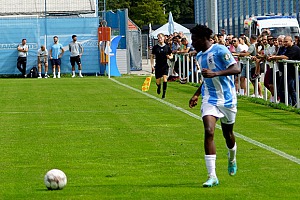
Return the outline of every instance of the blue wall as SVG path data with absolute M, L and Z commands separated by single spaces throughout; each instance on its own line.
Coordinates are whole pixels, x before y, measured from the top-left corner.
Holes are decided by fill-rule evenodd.
M 98 18 L 61 18 L 0 18 L 0 36 L 0 74 L 20 74 L 16 67 L 17 55 L 17 47 L 23 38 L 27 38 L 27 43 L 29 47 L 27 70 L 28 71 L 35 65 L 37 65 L 37 51 L 41 45 L 45 43 L 45 38 L 47 38 L 47 46 L 48 52 L 53 42 L 53 36 L 57 35 L 59 38 L 59 42 L 63 45 L 66 52 L 62 58 L 61 71 L 63 73 L 71 73 L 71 66 L 69 60 L 70 53 L 68 49 L 68 45 L 72 40 L 71 35 L 76 34 L 79 42 L 81 42 L 84 48 L 84 52 L 82 59 L 83 73 L 94 73 L 100 71 L 99 59 L 98 40 L 97 32 L 99 23 Z M 51 74 L 52 68 L 50 65 L 49 71 Z

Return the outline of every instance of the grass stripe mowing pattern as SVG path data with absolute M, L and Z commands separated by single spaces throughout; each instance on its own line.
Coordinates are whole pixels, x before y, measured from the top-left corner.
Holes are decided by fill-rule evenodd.
M 217 169 L 220 185 L 212 189 L 202 188 L 201 184 L 206 178 L 203 150 L 203 127 L 200 121 L 137 92 L 121 86 L 104 77 L 86 77 L 82 79 L 0 79 L 1 97 L 0 121 L 2 129 L 0 136 L 1 155 L 0 160 L 0 199 L 242 199 L 274 199 L 278 198 L 293 199 L 297 198 L 299 165 L 242 140 L 238 140 L 238 158 L 239 170 L 236 177 L 228 177 L 227 170 L 226 148 L 220 130 L 216 130 L 216 142 L 218 154 Z M 299 116 L 250 103 L 244 100 L 239 102 L 239 110 L 235 130 L 241 134 L 299 158 L 298 142 L 297 138 Z M 183 109 L 188 109 L 187 101 L 197 88 L 176 83 L 168 83 L 167 101 Z M 50 168 L 58 168 L 64 171 L 68 177 L 68 185 L 61 191 L 47 191 L 43 183 L 43 176 Z M 116 80 L 140 90 L 145 77 L 125 76 Z M 152 85 L 148 94 L 155 95 L 155 85 Z M 199 115 L 199 108 L 189 110 L 196 115 Z

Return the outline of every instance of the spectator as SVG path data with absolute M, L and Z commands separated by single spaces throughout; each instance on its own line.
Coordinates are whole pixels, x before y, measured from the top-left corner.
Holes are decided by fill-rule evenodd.
M 225 29 L 221 29 L 221 33 L 223 36 L 223 40 L 225 43 L 226 36 L 227 38 L 226 31 Z
M 230 34 L 227 36 L 227 43 L 225 44 L 231 53 L 237 52 L 236 51 L 236 50 L 232 43 L 233 38 L 234 36 Z
M 25 78 L 27 77 L 26 72 L 27 57 L 29 48 L 27 44 L 26 45 L 27 40 L 26 39 L 22 39 L 22 43 L 18 45 L 17 49 L 18 51 L 17 67 L 20 72 L 21 72 L 23 77 Z
M 75 76 L 75 63 L 77 64 L 78 68 L 79 77 L 83 78 L 82 74 L 81 69 L 82 71 L 81 57 L 83 53 L 83 48 L 81 44 L 77 41 L 77 37 L 76 35 L 72 35 L 72 40 L 74 40 L 70 43 L 69 44 L 70 57 L 70 61 L 72 68 L 72 78 L 76 77 Z
M 51 47 L 49 54 L 50 54 L 50 58 L 53 69 L 53 78 L 56 78 L 56 67 L 58 71 L 57 79 L 58 78 L 60 78 L 60 73 L 61 59 L 62 55 L 63 57 L 64 51 L 62 44 L 59 43 L 57 35 L 53 37 L 54 43 Z
M 222 33 L 218 33 L 217 36 L 219 44 L 224 44 L 225 40 L 224 35 Z
M 236 53 L 233 53 L 234 56 L 240 56 L 240 53 L 245 53 L 247 52 L 249 47 L 245 44 L 244 40 L 246 39 L 243 37 L 238 38 L 240 39 L 234 38 L 233 37 L 233 41 L 232 39 L 233 44 L 236 49 Z M 240 58 L 240 63 L 241 73 L 242 71 L 240 78 L 240 88 L 244 93 L 245 95 L 246 91 L 246 70 L 243 69 L 246 68 L 247 61 L 245 58 L 241 57 Z M 238 78 L 237 76 L 235 80 L 236 87 L 237 91 L 239 87 L 238 84 Z
M 260 38 L 262 38 L 262 46 L 261 50 L 258 50 L 258 52 L 256 56 L 256 66 L 255 71 L 252 77 L 252 80 L 254 80 L 258 78 L 260 78 L 261 69 L 261 65 L 264 65 L 263 60 L 264 62 L 266 58 L 269 54 L 270 56 L 270 45 L 268 43 L 267 35 L 264 35 Z
M 283 65 L 280 61 L 279 65 L 279 69 L 282 73 L 283 74 L 281 77 L 279 89 L 280 91 L 280 102 L 285 103 L 284 81 L 284 76 L 286 75 L 287 76 L 288 90 L 288 101 L 289 105 L 296 106 L 297 101 L 296 99 L 295 78 L 295 69 L 293 64 L 289 63 L 286 65 L 288 65 L 287 70 L 287 74 L 284 74 Z M 284 59 L 291 60 L 300 60 L 300 48 L 297 46 L 293 44 L 293 41 L 291 36 L 286 36 L 283 41 L 284 45 L 286 48 L 282 55 L 278 55 L 272 56 L 269 57 L 270 60 L 280 60 Z
M 255 62 L 257 49 L 256 46 L 258 37 L 255 35 L 251 35 L 250 40 L 250 45 L 247 52 L 245 53 L 241 52 L 239 55 L 240 57 L 251 56 L 251 59 L 249 60 L 250 70 L 250 76 L 251 78 L 251 73 L 253 73 L 255 69 Z M 259 97 L 263 98 L 262 97 L 262 94 L 261 85 L 262 84 L 258 83 L 258 89 Z M 244 68 L 242 72 L 242 74 L 245 74 L 246 76 L 246 68 Z M 252 81 L 251 81 L 254 86 L 256 84 Z M 256 95 L 251 95 L 254 96 Z
M 264 85 L 270 92 L 271 93 L 270 102 L 275 102 L 274 97 L 273 74 L 273 68 L 270 67 L 270 63 L 268 62 L 267 61 L 266 68 L 267 66 L 266 72 L 264 78 Z M 277 38 L 273 38 L 272 36 L 268 36 L 268 42 L 270 46 L 269 50 L 266 52 L 267 60 L 270 61 L 269 57 L 277 54 L 279 48 Z M 277 80 L 279 76 L 279 73 L 277 73 L 277 78 L 276 76 Z M 277 83 L 279 83 L 278 81 Z
M 294 37 L 294 44 L 298 46 L 299 48 L 300 46 L 300 42 L 299 37 L 300 36 L 296 35 Z
M 42 78 L 42 65 L 44 65 L 45 74 L 44 78 L 49 78 L 48 73 L 48 52 L 44 45 L 42 45 L 40 49 L 38 51 L 38 78 Z

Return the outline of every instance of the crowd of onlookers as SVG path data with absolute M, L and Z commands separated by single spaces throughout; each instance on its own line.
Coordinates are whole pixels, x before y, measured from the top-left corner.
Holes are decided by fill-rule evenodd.
M 239 36 L 235 36 L 231 34 L 226 34 L 224 29 L 222 29 L 221 33 L 215 34 L 211 36 L 210 40 L 212 44 L 225 45 L 236 59 L 242 70 L 240 75 L 241 76 L 236 76 L 236 87 L 238 93 L 242 91 L 242 95 L 246 95 L 246 65 L 249 59 L 249 72 L 250 80 L 254 86 L 257 78 L 258 82 L 258 90 L 253 92 L 258 94 L 258 97 L 262 98 L 262 88 L 260 82 L 261 74 L 264 73 L 264 86 L 271 92 L 270 99 L 271 102 L 285 102 L 283 74 L 283 63 L 279 62 L 279 66 L 276 75 L 277 90 L 274 90 L 273 70 L 271 62 L 284 59 L 293 60 L 300 60 L 300 43 L 299 36 L 290 36 L 280 35 L 276 37 L 271 34 L 270 30 L 265 30 L 259 35 L 253 35 L 249 38 L 242 34 Z M 183 33 L 175 33 L 166 37 L 165 41 L 171 48 L 173 54 L 177 54 L 174 59 L 170 61 L 170 73 L 169 80 L 173 80 L 178 78 L 179 71 L 179 67 L 184 65 L 178 63 L 183 61 L 183 55 L 188 53 L 191 55 L 195 55 L 196 53 L 190 42 Z M 296 92 L 295 69 L 293 64 L 288 64 L 287 76 L 288 88 L 288 100 L 289 104 L 295 106 L 296 104 Z M 195 71 L 199 70 L 199 64 L 195 61 L 193 72 L 188 72 L 185 76 L 198 75 Z M 187 77 L 182 77 L 181 83 L 185 83 Z M 277 91 L 277 100 L 274 99 L 274 92 Z M 251 96 L 255 96 L 253 93 Z

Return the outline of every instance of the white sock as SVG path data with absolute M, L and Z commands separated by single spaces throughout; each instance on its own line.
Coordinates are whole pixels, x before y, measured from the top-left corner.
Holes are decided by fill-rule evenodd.
M 39 77 L 41 77 L 41 72 L 39 72 Z
M 215 166 L 216 160 L 216 155 L 205 155 L 205 159 L 207 171 L 208 171 L 208 174 L 211 178 L 211 176 L 216 177 L 216 164 Z
M 81 70 L 79 70 L 79 75 L 81 75 Z
M 58 72 L 58 76 L 60 76 L 60 72 Z
M 234 146 L 232 149 L 229 149 L 227 146 L 228 150 L 228 159 L 231 161 L 235 161 L 236 157 L 236 155 L 237 147 L 236 142 Z
M 72 75 L 75 75 L 75 71 L 72 71 Z
M 45 72 L 45 76 L 47 76 L 47 72 Z

